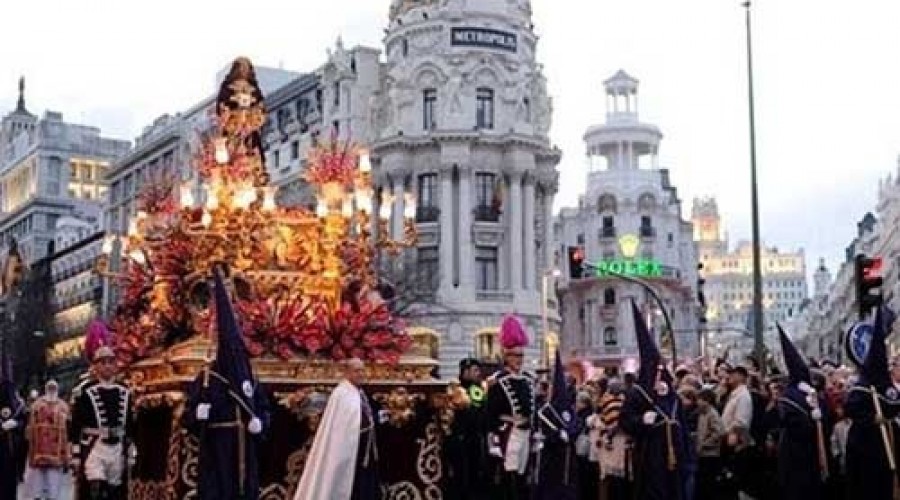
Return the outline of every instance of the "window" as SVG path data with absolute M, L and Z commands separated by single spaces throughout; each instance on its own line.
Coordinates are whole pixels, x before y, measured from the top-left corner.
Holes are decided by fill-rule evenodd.
M 601 237 L 606 238 L 611 238 L 616 236 L 615 224 L 613 216 L 603 216 L 602 219 Z
M 298 140 L 296 140 L 292 142 L 291 147 L 291 160 L 295 160 L 299 158 L 300 152 L 300 145 Z
M 425 89 L 423 92 L 423 130 L 434 130 L 436 127 L 436 122 L 435 109 L 437 98 L 437 93 L 435 89 Z
M 640 233 L 641 237 L 652 237 L 655 235 L 654 230 L 652 226 L 652 220 L 650 216 L 642 216 L 641 219 Z
M 276 149 L 273 152 L 272 158 L 273 166 L 277 168 L 279 166 L 280 160 L 280 151 Z
M 476 247 L 476 275 L 478 290 L 485 291 L 498 289 L 498 252 L 496 248 L 482 247 Z
M 531 122 L 531 105 L 530 100 L 527 96 L 523 100 L 523 104 L 524 120 L 527 124 Z
M 436 199 L 437 181 L 437 173 L 421 174 L 419 177 L 416 217 L 417 222 L 437 222 L 439 215 L 438 203 Z
M 614 306 L 616 303 L 616 296 L 615 289 L 611 288 L 604 289 L 604 306 Z
M 340 91 L 341 89 L 340 82 L 335 82 L 333 86 L 333 105 L 336 107 L 340 105 Z
M 603 336 L 603 341 L 605 346 L 616 346 L 618 343 L 618 338 L 616 330 L 614 327 L 608 327 L 604 329 Z
M 479 88 L 476 95 L 477 103 L 476 127 L 480 129 L 493 129 L 494 125 L 494 92 L 492 89 L 484 88 Z
M 402 55 L 403 57 L 407 57 L 409 53 L 409 45 L 408 40 L 404 38 L 404 39 L 401 40 L 401 49 Z
M 585 244 L 585 237 L 584 233 L 579 233 L 576 237 L 576 244 L 583 247 Z
M 422 291 L 433 291 L 437 289 L 438 285 L 438 278 L 440 274 L 439 263 L 439 253 L 437 247 L 424 247 L 417 250 L 417 272 L 420 272 L 422 279 L 416 279 L 416 285 Z
M 489 173 L 476 173 L 476 191 L 477 201 L 479 206 L 491 206 L 495 189 L 496 178 L 495 174 Z

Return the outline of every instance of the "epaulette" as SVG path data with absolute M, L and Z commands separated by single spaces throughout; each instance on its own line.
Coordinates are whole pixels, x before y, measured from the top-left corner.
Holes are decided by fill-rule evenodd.
M 90 385 L 96 381 L 92 378 L 86 378 L 77 385 L 72 389 L 72 395 L 71 397 L 73 401 L 82 395 L 85 389 Z

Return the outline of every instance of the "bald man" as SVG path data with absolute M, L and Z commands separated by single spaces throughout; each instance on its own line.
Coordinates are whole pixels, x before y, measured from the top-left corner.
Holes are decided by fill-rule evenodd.
M 345 362 L 343 379 L 332 392 L 320 423 L 295 496 L 294 500 L 375 500 L 380 492 L 377 474 L 377 462 L 378 456 L 375 437 L 376 418 L 368 398 L 359 385 L 365 380 L 365 367 L 363 362 L 355 358 Z

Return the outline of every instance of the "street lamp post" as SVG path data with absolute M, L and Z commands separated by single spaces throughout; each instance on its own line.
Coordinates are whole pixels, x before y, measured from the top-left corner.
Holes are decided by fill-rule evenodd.
M 765 347 L 763 337 L 764 324 L 763 309 L 763 294 L 761 260 L 761 249 L 758 192 L 754 95 L 751 20 L 751 0 L 745 0 L 742 5 L 745 9 L 746 18 L 748 97 L 750 144 L 751 176 L 752 247 L 753 253 L 753 308 L 752 312 L 754 341 L 754 354 L 764 369 L 763 359 Z
M 551 278 L 555 279 L 561 275 L 560 269 L 553 268 L 544 271 L 542 275 L 541 307 L 542 321 L 541 363 L 543 369 L 549 369 L 551 352 L 550 354 L 549 344 L 552 340 L 555 346 L 556 339 L 551 339 L 551 335 L 549 329 L 548 308 L 547 304 L 549 296 L 549 290 Z
M 616 272 L 608 269 L 604 269 L 603 273 L 638 285 L 648 292 L 657 304 L 662 314 L 670 340 L 673 367 L 677 366 L 677 349 L 675 336 L 668 309 L 661 297 L 653 286 L 649 283 L 639 278 Z M 598 266 L 586 262 L 587 267 L 596 270 Z

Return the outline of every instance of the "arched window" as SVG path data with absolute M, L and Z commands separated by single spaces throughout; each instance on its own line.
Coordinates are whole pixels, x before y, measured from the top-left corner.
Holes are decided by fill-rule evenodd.
M 614 288 L 608 288 L 604 290 L 604 306 L 614 306 L 616 303 L 616 294 Z
M 606 193 L 600 196 L 598 200 L 598 211 L 602 214 L 608 213 L 615 214 L 617 210 L 617 201 L 614 195 Z
M 638 202 L 638 207 L 640 211 L 645 212 L 652 212 L 656 206 L 656 202 L 655 198 L 652 194 L 648 193 L 644 193 L 639 197 Z
M 616 346 L 618 343 L 618 338 L 616 330 L 614 327 L 607 327 L 604 331 L 603 337 L 604 345 L 607 346 Z
M 476 127 L 480 129 L 494 129 L 494 92 L 491 88 L 479 87 L 476 93 Z

